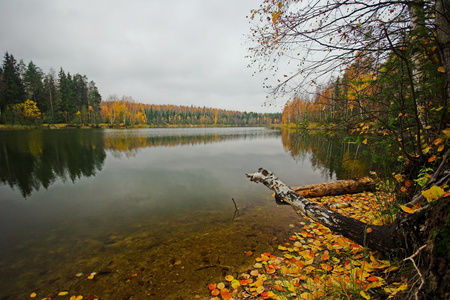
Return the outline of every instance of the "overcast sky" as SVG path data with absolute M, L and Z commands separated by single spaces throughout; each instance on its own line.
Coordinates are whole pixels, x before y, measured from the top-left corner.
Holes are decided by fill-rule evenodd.
M 23 59 L 26 64 L 31 60 L 46 73 L 52 68 L 58 72 L 61 67 L 67 72 L 85 75 L 95 82 L 104 100 L 114 93 L 120 98 L 124 95 L 133 97 L 136 102 L 166 104 L 202 106 L 242 111 L 281 112 L 284 103 L 282 99 L 265 106 L 266 92 L 262 87 L 264 75 L 252 76 L 254 70 L 246 67 L 249 63 L 247 37 L 250 33 L 249 15 L 251 9 L 259 7 L 261 0 L 128 0 L 124 1 L 108 0 L 0 0 L 0 49 L 2 57 L 7 51 L 18 60 Z

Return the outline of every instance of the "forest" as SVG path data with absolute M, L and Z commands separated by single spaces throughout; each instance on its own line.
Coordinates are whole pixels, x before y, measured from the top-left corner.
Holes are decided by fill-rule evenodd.
M 65 123 L 74 126 L 107 124 L 111 127 L 145 125 L 158 127 L 165 126 L 249 126 L 279 124 L 281 120 L 281 113 L 266 114 L 251 112 L 243 112 L 202 107 L 146 104 L 136 102 L 131 96 L 124 96 L 120 99 L 113 95 L 109 96 L 107 101 L 103 101 L 100 93 L 94 81 L 90 80 L 84 75 L 67 73 L 61 68 L 58 74 L 52 69 L 46 74 L 31 61 L 26 65 L 23 60 L 17 61 L 12 54 L 6 52 L 0 71 L 0 122 L 7 124 L 32 125 L 38 127 L 44 123 L 49 124 Z

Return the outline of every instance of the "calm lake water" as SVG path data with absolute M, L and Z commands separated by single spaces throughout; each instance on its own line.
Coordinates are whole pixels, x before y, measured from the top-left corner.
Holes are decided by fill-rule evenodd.
M 354 159 L 359 146 L 346 143 L 341 138 L 307 135 L 301 133 L 261 128 L 184 128 L 180 129 L 0 131 L 0 299 L 28 299 L 32 292 L 37 293 L 39 299 L 60 291 L 69 291 L 69 295 L 98 296 L 102 299 L 191 299 L 194 295 L 207 296 L 207 283 L 221 281 L 223 275 L 246 271 L 254 262 L 254 256 L 247 255 L 249 250 L 258 254 L 274 251 L 281 242 L 294 232 L 299 218 L 288 206 L 277 206 L 268 188 L 250 182 L 244 175 L 263 167 L 272 171 L 288 184 L 294 186 L 316 183 L 347 177 L 364 176 L 372 166 L 367 161 Z M 233 221 L 235 210 L 232 197 L 240 209 Z M 92 280 L 86 277 L 92 272 L 98 273 Z

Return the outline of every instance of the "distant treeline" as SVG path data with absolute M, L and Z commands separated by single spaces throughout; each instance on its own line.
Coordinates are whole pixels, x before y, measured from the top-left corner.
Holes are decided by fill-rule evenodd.
M 266 114 L 250 112 L 251 113 L 202 107 L 166 105 L 160 105 L 136 103 L 129 97 L 123 97 L 122 100 L 101 101 L 101 116 L 104 122 L 112 126 L 119 124 L 127 125 L 132 124 L 147 124 L 153 126 L 180 125 L 222 125 L 243 126 L 280 124 L 281 118 L 281 113 L 276 113 Z
M 114 96 L 110 96 L 108 101 L 103 101 L 98 89 L 93 81 L 89 81 L 85 75 L 67 73 L 61 68 L 58 74 L 52 69 L 46 74 L 31 61 L 26 65 L 21 59 L 18 63 L 13 55 L 6 52 L 0 71 L 0 122 L 10 124 L 33 125 L 63 123 L 78 125 L 82 125 L 106 123 L 112 126 L 125 126 L 143 124 L 152 126 L 185 125 L 230 125 L 235 126 L 279 124 L 281 120 L 281 113 L 266 114 L 232 111 L 202 107 L 166 105 L 157 105 L 137 103 L 130 97 L 124 96 L 119 100 Z

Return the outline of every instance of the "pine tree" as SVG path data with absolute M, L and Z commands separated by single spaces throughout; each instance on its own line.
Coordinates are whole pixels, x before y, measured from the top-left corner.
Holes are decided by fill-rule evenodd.
M 4 58 L 2 69 L 1 83 L 0 98 L 0 111 L 3 112 L 8 104 L 13 104 L 23 102 L 26 100 L 26 96 L 23 82 L 20 76 L 20 72 L 19 67 L 16 60 L 13 55 L 6 52 Z

